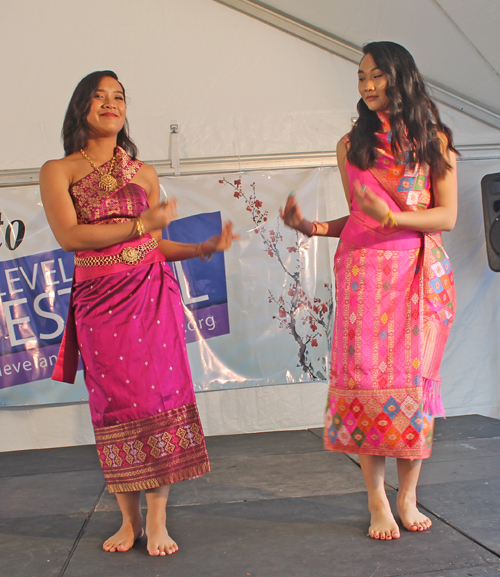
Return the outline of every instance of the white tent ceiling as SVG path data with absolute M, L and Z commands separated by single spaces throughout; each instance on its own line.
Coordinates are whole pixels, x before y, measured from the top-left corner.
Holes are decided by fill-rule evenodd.
M 439 90 L 434 91 L 435 97 L 444 102 L 492 125 L 500 128 L 500 41 L 498 31 L 500 20 L 500 1 L 494 0 L 270 0 L 265 3 L 252 0 L 216 0 L 308 40 L 353 60 L 358 58 L 357 50 L 366 42 L 374 40 L 391 40 L 404 45 L 413 55 L 422 73 L 433 86 L 444 88 L 446 92 L 438 94 Z M 329 38 L 334 41 L 329 45 L 321 41 Z

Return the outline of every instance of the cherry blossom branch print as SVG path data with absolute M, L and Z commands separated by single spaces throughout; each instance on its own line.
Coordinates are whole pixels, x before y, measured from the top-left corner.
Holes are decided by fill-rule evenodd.
M 262 201 L 257 198 L 256 183 L 250 184 L 249 191 L 245 192 L 240 177 L 232 182 L 222 177 L 218 183 L 232 187 L 234 198 L 244 201 L 246 210 L 255 227 L 254 232 L 260 236 L 268 257 L 275 260 L 285 273 L 284 291 L 280 297 L 268 288 L 268 302 L 276 305 L 277 311 L 272 318 L 277 321 L 279 328 L 290 333 L 298 347 L 298 366 L 312 379 L 325 379 L 327 374 L 326 357 L 317 354 L 314 349 L 320 350 L 319 339 L 326 339 L 328 353 L 331 348 L 331 340 L 333 312 L 333 299 L 331 283 L 324 283 L 325 298 L 309 297 L 304 290 L 302 284 L 301 273 L 304 269 L 304 259 L 309 247 L 308 241 L 297 232 L 286 228 L 286 233 L 282 233 L 282 222 L 278 215 L 276 224 L 271 227 L 269 213 L 264 207 Z M 285 242 L 284 234 L 289 238 L 293 238 L 293 242 Z

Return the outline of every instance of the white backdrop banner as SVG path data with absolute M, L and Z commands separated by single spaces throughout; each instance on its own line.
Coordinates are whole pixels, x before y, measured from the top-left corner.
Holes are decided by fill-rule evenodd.
M 171 265 L 179 281 L 184 304 L 187 347 L 196 391 L 323 380 L 327 377 L 333 307 L 330 261 L 328 243 L 306 238 L 284 227 L 278 215 L 290 191 L 295 190 L 306 215 L 311 219 L 330 219 L 325 202 L 325 191 L 333 191 L 335 177 L 331 168 L 258 172 L 235 175 L 160 178 L 162 189 L 169 198 L 177 197 L 180 217 L 164 231 L 164 237 L 184 242 L 199 242 L 219 232 L 222 221 L 231 220 L 241 237 L 227 253 L 214 255 L 210 262 L 194 259 Z M 66 253 L 58 246 L 46 222 L 38 187 L 0 189 L 0 299 L 0 404 L 6 406 L 63 403 L 85 400 L 87 396 L 81 370 L 74 385 L 56 382 L 50 378 L 64 330 L 73 270 L 73 255 Z
M 220 219 L 210 234 L 215 234 L 220 227 L 220 221 L 232 220 L 235 231 L 242 236 L 224 256 L 226 277 L 221 279 L 224 269 L 217 269 L 217 262 L 203 263 L 199 260 L 189 261 L 175 268 L 183 293 L 187 323 L 188 351 L 196 390 L 209 390 L 321 380 L 326 379 L 333 319 L 332 288 L 328 244 L 309 239 L 285 227 L 278 215 L 290 192 L 295 191 L 305 213 L 311 219 L 326 219 L 325 191 L 333 190 L 333 168 L 322 169 L 270 171 L 226 176 L 165 177 L 161 179 L 162 188 L 169 198 L 177 197 L 180 217 L 168 230 L 171 239 L 199 242 L 208 236 L 208 231 L 202 230 L 200 216 L 217 214 Z M 205 298 L 206 286 L 219 284 L 219 300 L 226 303 L 227 318 L 204 313 L 212 309 L 210 299 L 188 305 L 185 292 L 189 286 L 191 298 Z M 191 276 L 186 266 L 197 265 L 198 279 L 205 278 L 195 287 L 190 281 Z M 182 267 L 185 281 L 178 275 Z

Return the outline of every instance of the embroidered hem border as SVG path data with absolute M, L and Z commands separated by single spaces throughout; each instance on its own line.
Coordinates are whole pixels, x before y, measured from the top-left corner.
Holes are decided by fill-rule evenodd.
M 430 457 L 432 452 L 432 446 L 419 445 L 412 448 L 402 447 L 396 450 L 382 446 L 377 448 L 371 447 L 358 447 L 353 443 L 343 447 L 340 443 L 332 443 L 329 438 L 326 429 L 324 431 L 324 449 L 329 451 L 350 454 L 379 456 L 406 459 L 426 459 Z
M 192 478 L 196 478 L 210 471 L 210 467 L 200 420 L 196 405 L 192 403 L 157 415 L 136 421 L 95 429 L 97 450 L 109 493 L 150 489 Z
M 430 457 L 432 449 L 434 418 L 422 410 L 423 387 L 399 389 L 365 390 L 346 390 L 330 386 L 328 406 L 325 415 L 324 448 L 331 451 L 354 454 L 385 456 L 412 459 L 424 459 Z

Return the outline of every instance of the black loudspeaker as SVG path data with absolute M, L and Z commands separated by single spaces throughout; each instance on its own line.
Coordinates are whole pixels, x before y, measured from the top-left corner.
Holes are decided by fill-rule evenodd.
M 481 182 L 482 200 L 487 251 L 489 267 L 496 272 L 500 272 L 500 173 L 496 173 L 483 176 Z

